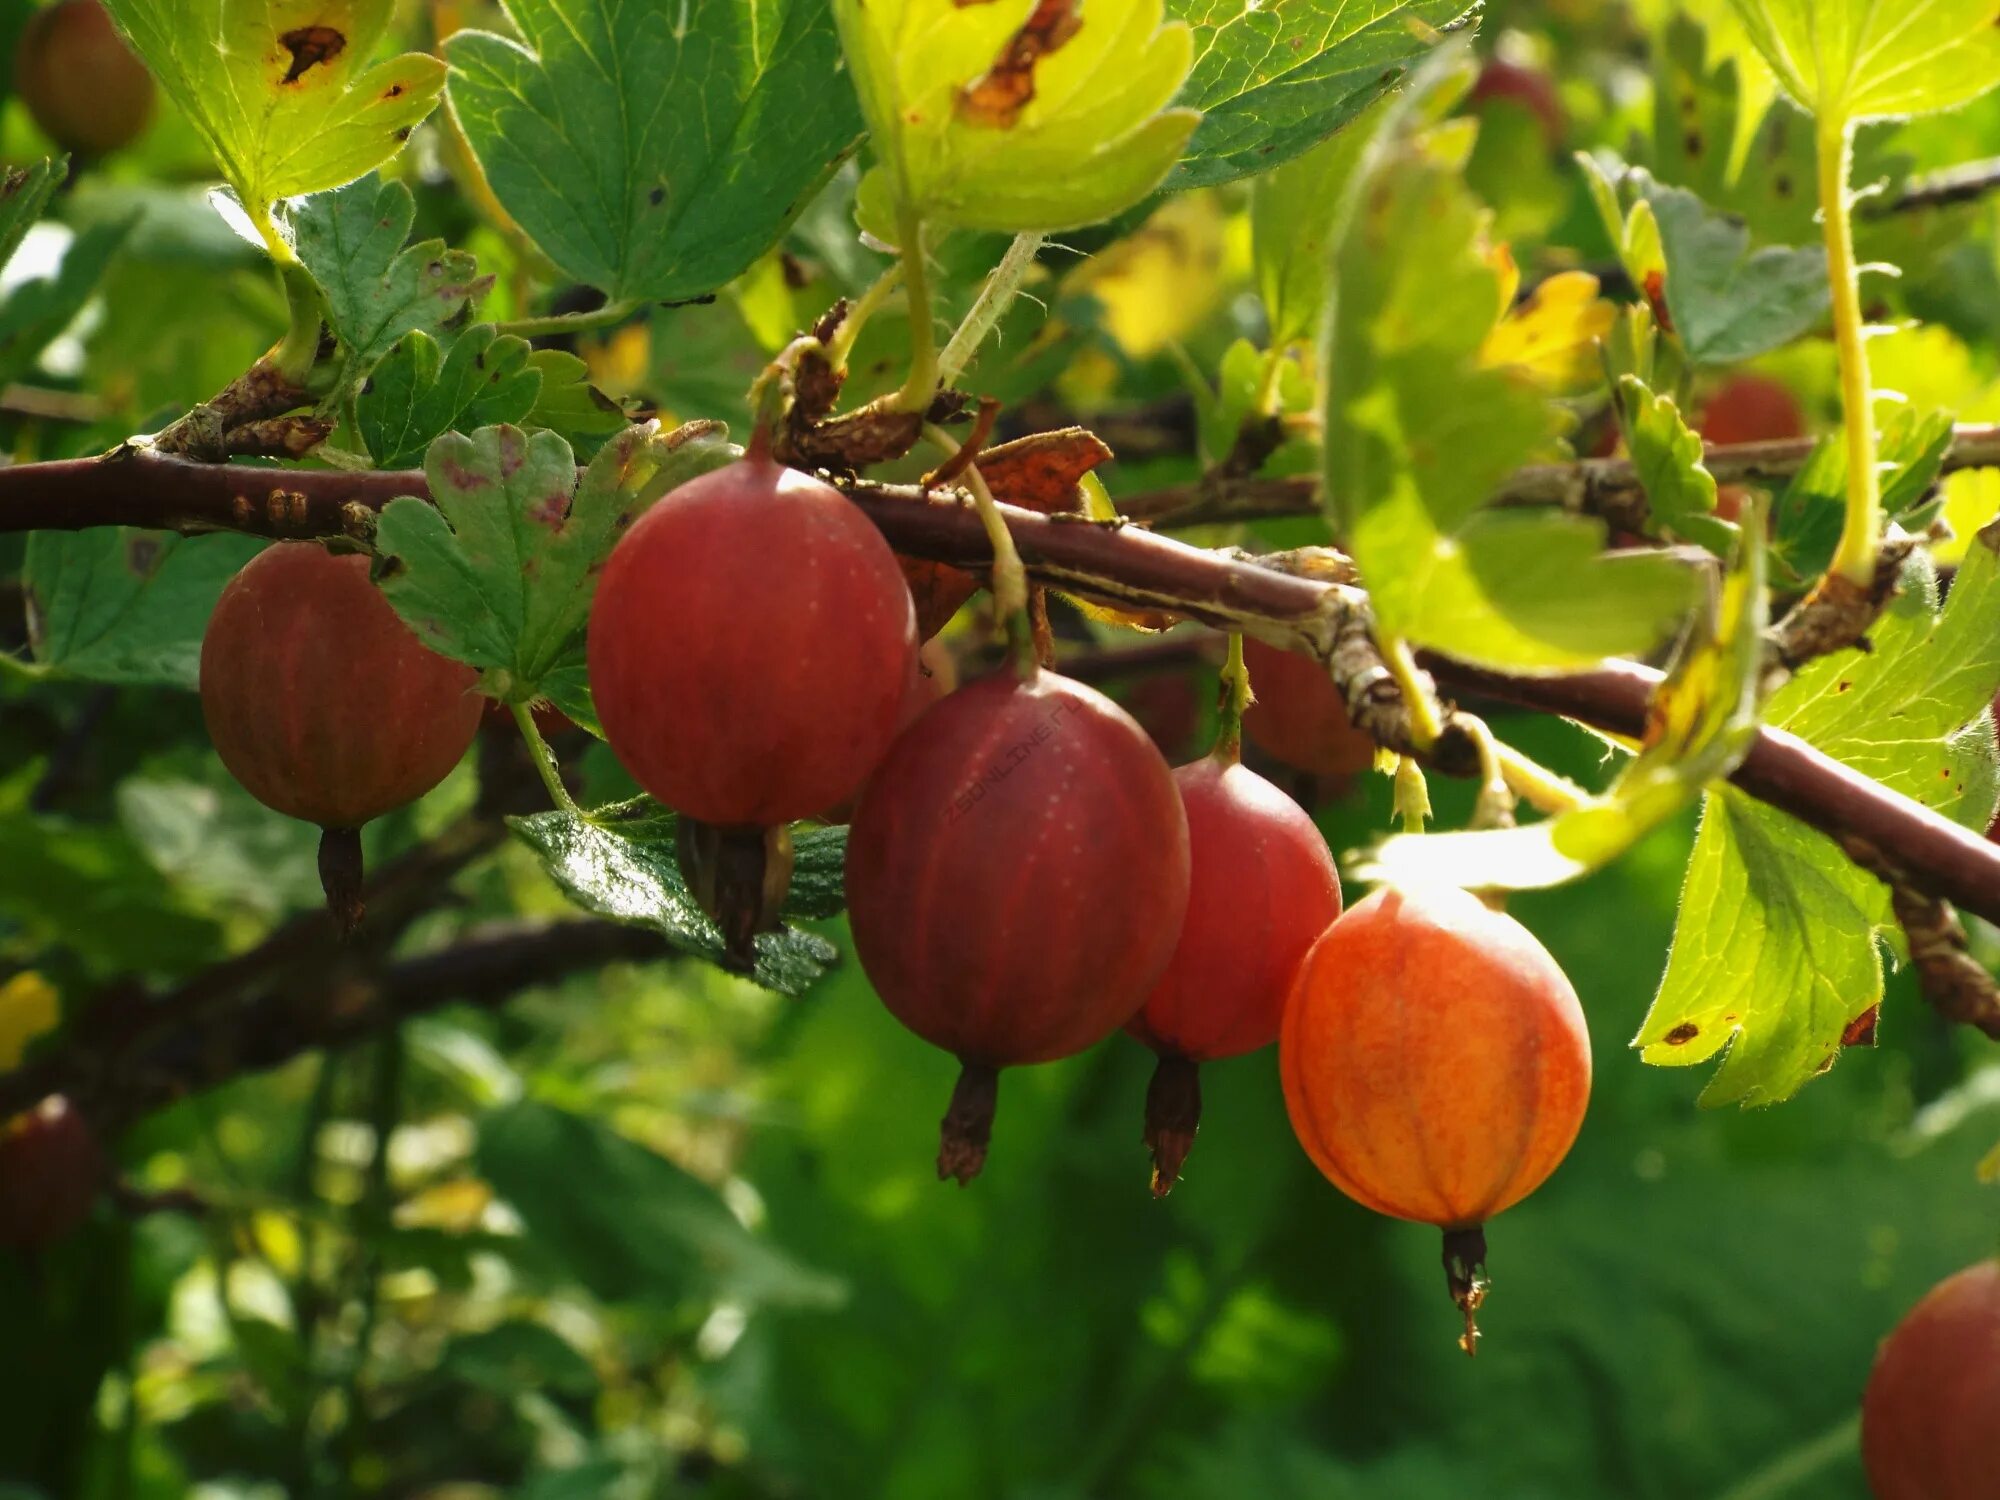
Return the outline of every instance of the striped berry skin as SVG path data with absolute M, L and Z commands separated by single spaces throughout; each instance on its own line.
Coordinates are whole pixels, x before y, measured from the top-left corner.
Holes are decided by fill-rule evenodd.
M 965 1070 L 945 1125 L 939 1175 L 968 1181 L 983 1161 L 998 1068 L 1073 1056 L 1116 1032 L 1139 1009 L 1172 953 L 1189 895 L 1187 822 L 1168 766 L 1137 724 L 1102 693 L 1039 668 L 1023 676 L 1007 670 L 961 688 L 931 708 L 899 739 L 865 789 L 850 830 L 845 884 L 856 952 L 884 1003 L 909 1030 L 959 1058 Z
M 1280 1075 L 1294 1131 L 1321 1172 L 1349 1197 L 1381 1213 L 1443 1228 L 1448 1284 L 1467 1321 L 1461 1347 L 1472 1354 L 1478 1337 L 1474 1316 L 1485 1294 L 1483 1224 L 1535 1190 L 1563 1160 L 1581 1127 L 1591 1083 L 1591 1050 L 1582 1008 L 1564 973 L 1529 930 L 1459 889 L 1436 887 L 1380 888 L 1339 917 L 1306 956 L 1288 1004 L 1280 1039 Z

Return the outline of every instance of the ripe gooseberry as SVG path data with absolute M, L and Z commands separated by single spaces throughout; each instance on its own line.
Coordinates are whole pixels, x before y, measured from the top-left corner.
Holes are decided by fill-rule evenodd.
M 1365 771 L 1374 764 L 1375 746 L 1370 738 L 1352 724 L 1345 699 L 1324 668 L 1309 657 L 1246 638 L 1244 645 L 1245 661 L 1258 695 L 1243 717 L 1243 733 L 1258 748 L 1285 765 L 1317 775 L 1345 777 Z
M 93 1131 L 82 1115 L 61 1096 L 52 1096 L 0 1126 L 0 1247 L 38 1251 L 70 1234 L 87 1219 L 108 1166 Z
M 372 582 L 366 556 L 331 553 L 315 541 L 275 543 L 256 556 L 225 586 L 207 628 L 201 652 L 200 691 L 207 730 L 227 770 L 258 800 L 280 813 L 322 826 L 320 872 L 330 908 L 345 933 L 361 918 L 359 830 L 364 823 L 416 800 L 439 784 L 456 765 L 477 734 L 483 706 L 472 668 L 429 651 Z
M 2000 1260 L 1987 1260 L 1954 1274 L 1935 1286 L 1889 1335 L 1880 1348 L 1862 1401 L 1862 1456 L 1875 1500 L 1990 1500 L 2000 1476 Z
M 731 959 L 746 966 L 754 959 L 753 936 L 773 926 L 790 877 L 789 822 L 818 814 L 855 792 L 894 737 L 918 648 L 912 599 L 894 554 L 867 518 L 830 485 L 761 457 L 749 457 L 678 486 L 637 521 L 612 550 L 592 606 L 588 644 L 589 680 L 602 727 L 617 758 L 648 793 L 681 814 L 680 857 L 690 887 L 721 928 Z
M 30 16 L 20 34 L 14 69 L 15 88 L 38 127 L 64 150 L 92 159 L 120 149 L 137 137 L 151 118 L 156 87 L 148 71 L 118 32 L 100 0 L 58 0 Z
M 915 1034 L 958 1057 L 963 1067 L 941 1129 L 939 1177 L 969 1182 L 985 1161 L 1001 1067 L 1054 1060 L 1081 1052 L 1116 1031 L 1138 1010 L 1173 949 L 1188 898 L 1188 827 L 1169 769 L 1137 724 L 1101 693 L 1051 672 L 1031 667 L 997 673 L 960 689 L 928 711 L 899 738 L 865 788 L 850 831 L 845 880 L 852 934 L 863 968 L 890 1011 Z
M 1576 994 L 1555 961 L 1527 929 L 1463 891 L 1445 887 L 1382 888 L 1348 910 L 1321 937 L 1303 962 L 1286 1012 L 1279 1046 L 1283 1088 L 1295 1133 L 1320 1170 L 1349 1197 L 1378 1212 L 1444 1229 L 1447 1282 L 1467 1321 L 1460 1347 L 1475 1353 L 1477 1309 L 1485 1293 L 1483 1224 L 1536 1189 L 1563 1159 L 1578 1132 L 1588 1100 L 1591 1066 L 1587 1029 Z
M 1162 1197 L 1173 1187 L 1198 1129 L 1201 1107 L 1198 1065 L 1274 1044 L 1294 978 L 1306 953 L 1341 911 L 1341 889 L 1333 859 L 1313 822 L 1295 802 L 1264 778 L 1240 764 L 1226 740 L 1213 754 L 1173 772 L 1188 822 L 1191 881 L 1187 910 L 1176 947 L 1163 975 L 1127 1029 L 1159 1055 L 1147 1095 L 1144 1139 L 1153 1159 L 1152 1191 Z

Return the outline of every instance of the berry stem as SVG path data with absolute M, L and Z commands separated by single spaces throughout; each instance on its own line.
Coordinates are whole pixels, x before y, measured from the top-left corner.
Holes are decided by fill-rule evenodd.
M 869 321 L 901 283 L 904 275 L 904 263 L 899 259 L 890 264 L 861 294 L 851 305 L 826 350 L 828 361 L 836 369 L 844 369 L 856 342 Z
M 531 758 L 556 807 L 561 811 L 581 816 L 581 812 L 562 780 L 558 759 L 534 723 L 531 707 L 525 702 L 509 703 L 509 709 L 528 746 Z
M 903 208 L 898 215 L 900 250 L 908 315 L 911 358 L 907 379 L 892 401 L 893 409 L 906 412 L 922 412 L 929 407 L 938 390 L 939 375 L 921 220 L 915 213 Z
M 1148 1086 L 1145 1109 L 1144 1142 L 1153 1159 L 1151 1190 L 1155 1199 L 1165 1197 L 1176 1184 L 1198 1130 L 1202 1106 L 1198 1065 L 1186 1056 L 1162 1052 Z
M 1211 753 L 1218 762 L 1233 765 L 1240 762 L 1243 715 L 1255 698 L 1244 657 L 1242 632 L 1230 632 L 1228 639 L 1228 653 L 1220 675 L 1218 702 L 1220 719 L 1217 736 Z
M 1854 130 L 1847 120 L 1828 116 L 1818 133 L 1819 187 L 1841 387 L 1847 458 L 1847 511 L 1839 545 L 1828 575 L 1867 590 L 1873 583 L 1880 538 L 1880 485 L 1873 399 L 1851 218 L 1852 198 L 1848 188 L 1852 163 Z
M 323 830 L 318 852 L 318 869 L 327 906 L 343 943 L 352 942 L 364 914 L 363 854 L 359 828 L 328 828 Z
M 1513 793 L 1541 813 L 1552 815 L 1581 808 L 1592 799 L 1588 792 L 1562 776 L 1544 767 L 1512 746 L 1495 739 L 1494 750 L 1500 773 Z
M 1420 753 L 1429 751 L 1444 730 L 1438 708 L 1406 642 L 1399 637 L 1377 638 L 1382 657 L 1402 697 L 1409 719 L 1413 744 Z
M 615 300 L 597 308 L 582 311 L 502 321 L 495 325 L 498 333 L 524 338 L 558 336 L 607 328 L 625 320 L 639 310 L 640 303 L 630 300 Z
M 1028 616 L 1028 585 L 1024 564 L 998 504 L 975 463 L 965 466 L 959 478 L 973 498 L 975 507 L 992 549 L 991 585 L 996 611 L 1005 632 L 1015 666 L 1025 675 L 1031 673 L 1037 664 L 1032 624 Z M 940 427 L 929 423 L 924 430 L 927 438 L 948 455 L 957 455 L 960 445 Z
M 956 1180 L 962 1188 L 981 1172 L 986 1157 L 997 1100 L 998 1072 L 991 1066 L 964 1061 L 947 1110 L 941 1122 L 940 1150 L 937 1163 L 939 1181 Z
M 1398 756 L 1396 764 L 1393 787 L 1393 807 L 1407 834 L 1422 834 L 1432 814 L 1427 782 L 1421 764 L 1411 756 Z
M 1470 1357 L 1475 1356 L 1480 1335 L 1475 1318 L 1491 1286 L 1484 1265 L 1487 1248 L 1482 1225 L 1445 1230 L 1443 1240 L 1443 1263 L 1451 1297 L 1464 1316 L 1464 1331 L 1458 1340 L 1460 1348 Z
M 946 387 L 953 385 L 1004 314 L 1046 239 L 1041 233 L 1017 233 L 998 265 L 989 273 L 975 299 L 944 348 L 937 365 L 937 382 Z

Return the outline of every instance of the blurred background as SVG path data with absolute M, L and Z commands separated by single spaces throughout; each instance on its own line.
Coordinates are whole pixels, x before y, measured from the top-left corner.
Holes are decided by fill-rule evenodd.
M 136 1097 L 112 1151 L 122 1187 L 61 1243 L 0 1256 L 0 1497 L 399 1497 L 445 1500 L 679 1496 L 1047 1499 L 1292 1494 L 1384 1500 L 1862 1500 L 1855 1408 L 1877 1340 L 1934 1280 L 2000 1247 L 2000 1052 L 1941 1020 L 1893 975 L 1876 1038 L 1777 1109 L 1700 1110 L 1701 1071 L 1643 1066 L 1627 1049 L 1664 967 L 1693 816 L 1588 881 L 1511 904 L 1567 970 L 1589 1014 L 1598 1079 L 1581 1140 L 1548 1186 L 1493 1225 L 1480 1358 L 1459 1354 L 1434 1231 L 1372 1217 L 1323 1182 L 1290 1135 L 1271 1052 L 1205 1067 L 1206 1123 L 1178 1190 L 1153 1202 L 1139 1128 L 1151 1054 L 1122 1036 L 1079 1060 L 1006 1074 L 988 1169 L 964 1192 L 934 1181 L 935 1133 L 956 1065 L 897 1027 L 849 960 L 800 1000 L 773 995 L 689 959 L 622 960 L 458 1006 L 180 1098 Z M 191 694 L 142 679 L 0 670 L 0 1066 L 58 1044 L 117 975 L 185 979 L 318 902 L 311 832 L 260 810 L 221 773 Z M 0 439 L 16 460 L 93 452 L 212 393 L 283 328 L 275 282 L 204 200 L 211 169 L 165 104 L 133 146 L 84 168 L 0 281 L 56 275 L 100 225 L 131 221 L 113 256 L 26 357 L 0 339 Z M 1228 446 L 1231 347 L 1261 337 L 1242 192 L 1215 189 L 1157 202 L 1125 223 L 1052 247 L 975 378 L 1023 428 L 1077 415 L 1113 443 L 1113 496 L 1189 479 Z M 1548 97 L 1484 90 L 1474 176 L 1528 277 L 1610 259 L 1570 151 L 1603 147 L 1659 164 L 1654 112 L 1669 23 L 1707 25 L 1707 68 L 1742 52 L 1724 5 L 1495 0 L 1480 50 L 1544 81 Z M 765 263 L 710 305 L 662 310 L 571 345 L 600 389 L 633 410 L 741 419 L 747 379 L 788 335 L 879 267 L 852 233 L 850 170 Z M 2000 258 L 1990 200 L 1879 220 L 1870 254 L 1906 265 L 1885 315 L 1926 320 L 1874 345 L 1879 382 L 1972 419 L 2000 417 Z M 1183 630 L 1149 642 L 1055 604 L 1060 659 L 1125 702 L 1177 760 L 1206 748 L 1219 642 Z M 418 194 L 419 232 L 471 249 L 499 280 L 482 316 L 516 314 L 540 271 L 475 181 L 442 113 L 392 169 Z M 462 863 L 396 941 L 400 963 L 568 911 L 529 850 L 499 841 Z M 429 846 L 519 785 L 518 747 L 504 733 L 422 804 L 369 830 L 373 862 Z M 1870 136 L 1863 147 L 1892 179 L 2000 153 L 2000 99 Z M 1389 826 L 1387 778 L 1313 779 L 1251 755 L 1349 852 Z M 1837 409 L 1831 346 L 1814 339 L 1758 363 L 1817 432 Z M 1579 730 L 1495 711 L 1500 735 L 1587 784 L 1609 779 L 1605 748 Z M 604 749 L 572 733 L 557 744 L 591 802 L 632 790 Z M 399 13 L 406 43 L 505 20 L 492 7 L 440 3 Z M 0 537 L 0 639 L 24 650 L 23 538 Z M 968 234 L 942 247 L 944 300 L 969 297 L 1000 245 Z M 1197 541 L 1283 547 L 1324 539 L 1318 520 L 1195 531 Z M 897 376 L 903 331 L 884 313 L 856 352 L 860 386 Z M 1957 475 L 1946 499 L 1962 535 L 2000 509 L 1991 475 Z M 24 163 L 50 149 L 17 98 L 0 102 L 0 160 Z M 977 603 L 943 637 L 962 676 L 990 657 Z M 1577 392 L 1577 449 L 1599 442 L 1602 397 Z M 1742 138 L 1769 99 L 1759 70 L 1743 65 Z M 0 46 L 10 48 L 33 6 L 0 0 Z M 1437 785 L 1440 824 L 1464 821 L 1467 789 Z M 1806 239 L 1805 230 L 1771 210 L 1757 237 Z M 839 919 L 813 925 L 845 953 Z

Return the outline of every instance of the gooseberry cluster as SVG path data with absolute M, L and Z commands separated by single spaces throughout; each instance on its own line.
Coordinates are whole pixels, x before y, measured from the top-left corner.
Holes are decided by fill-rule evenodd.
M 1276 760 L 1320 774 L 1354 775 L 1375 757 L 1330 679 L 1303 656 L 1234 640 L 1214 750 L 1176 771 L 1126 710 L 1019 649 L 1002 668 L 953 692 L 946 659 L 923 660 L 906 576 L 880 532 L 835 487 L 753 452 L 677 488 L 641 515 L 612 549 L 593 601 L 586 652 L 594 702 L 608 745 L 643 788 L 679 815 L 679 857 L 691 891 L 716 922 L 732 963 L 754 966 L 757 936 L 775 926 L 791 877 L 790 824 L 851 814 L 845 885 L 855 950 L 878 995 L 905 1027 L 958 1059 L 961 1072 L 940 1132 L 939 1177 L 967 1183 L 985 1164 L 1002 1068 L 1072 1057 L 1124 1029 L 1158 1055 L 1143 1128 L 1156 1195 L 1172 1189 L 1196 1137 L 1202 1063 L 1278 1045 L 1285 1100 L 1305 1149 L 1334 1184 L 1370 1208 L 1443 1228 L 1452 1289 L 1470 1319 L 1483 1291 L 1481 1225 L 1546 1179 L 1575 1138 L 1589 1089 L 1590 1046 L 1574 991 L 1526 929 L 1458 890 L 1380 890 L 1347 912 L 1328 846 L 1303 809 L 1239 759 L 1243 736 Z M 345 926 L 359 917 L 358 828 L 438 785 L 472 742 L 483 715 L 474 672 L 427 649 L 373 584 L 365 557 L 288 542 L 262 552 L 226 588 L 204 639 L 200 690 L 210 733 L 227 768 L 268 807 L 323 827 L 322 876 Z

